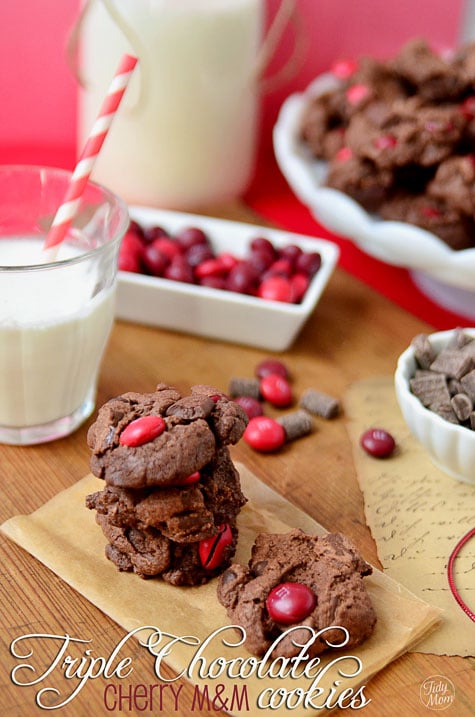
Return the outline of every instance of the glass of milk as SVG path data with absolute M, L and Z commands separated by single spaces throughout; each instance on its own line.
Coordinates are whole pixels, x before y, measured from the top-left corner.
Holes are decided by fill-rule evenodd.
M 113 322 L 118 249 L 128 223 L 128 212 L 124 202 L 108 190 L 92 182 L 87 185 L 80 210 L 66 239 L 57 250 L 43 250 L 44 238 L 56 211 L 62 202 L 70 179 L 70 173 L 58 169 L 22 166 L 0 166 L 0 443 L 26 445 L 48 441 L 71 434 L 94 410 L 97 379 L 101 360 Z
M 115 120 L 95 168 L 95 177 L 130 203 L 180 210 L 191 210 L 237 197 L 245 191 L 254 173 L 259 107 L 259 89 L 256 74 L 263 25 L 263 0 L 101 0 L 89 0 L 80 25 L 81 75 L 84 85 L 79 98 L 78 125 L 78 147 L 83 147 L 119 58 L 126 51 L 139 57 L 139 66 L 130 83 L 120 114 Z

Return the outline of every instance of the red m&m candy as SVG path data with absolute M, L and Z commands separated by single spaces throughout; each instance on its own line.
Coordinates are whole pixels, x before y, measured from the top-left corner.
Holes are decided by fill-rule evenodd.
M 286 407 L 290 405 L 293 399 L 291 387 L 287 379 L 280 375 L 276 374 L 268 374 L 260 380 L 259 388 L 261 396 L 271 404 L 278 407 Z
M 150 415 L 143 416 L 129 423 L 122 432 L 119 439 L 119 444 L 131 447 L 135 447 L 151 441 L 162 433 L 166 428 L 166 424 L 163 418 L 159 416 Z
M 302 583 L 290 582 L 286 582 L 278 585 L 272 589 L 267 598 L 266 603 L 266 607 L 270 617 L 276 622 L 287 625 L 298 623 L 305 619 L 314 609 L 317 603 L 317 598 L 313 591 L 306 585 Z
M 198 550 L 201 563 L 206 570 L 213 570 L 221 565 L 225 548 L 232 543 L 233 537 L 229 524 L 222 524 L 219 528 L 219 532 L 215 535 L 200 541 Z
M 362 434 L 360 440 L 360 444 L 362 447 L 368 454 L 378 458 L 384 458 L 389 456 L 394 452 L 396 445 L 395 441 L 392 435 L 384 429 L 380 428 L 371 428 Z
M 281 447 L 286 442 L 286 435 L 284 427 L 273 418 L 265 416 L 257 416 L 250 419 L 243 435 L 243 440 L 254 449 L 261 452 L 271 452 Z

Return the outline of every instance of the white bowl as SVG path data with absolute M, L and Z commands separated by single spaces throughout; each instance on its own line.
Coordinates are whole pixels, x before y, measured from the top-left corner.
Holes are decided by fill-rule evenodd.
M 128 272 L 119 272 L 116 318 L 187 333 L 281 352 L 291 345 L 298 333 L 314 310 L 337 263 L 339 252 L 337 245 L 329 241 L 259 226 L 190 214 L 140 207 L 129 207 L 131 217 L 144 226 L 161 225 L 171 234 L 187 226 L 200 227 L 207 234 L 214 249 L 231 253 L 238 257 L 243 257 L 251 240 L 258 236 L 266 236 L 277 248 L 296 243 L 303 251 L 319 252 L 322 260 L 321 267 L 313 277 L 301 304 L 292 304 L 266 300 L 241 294 Z
M 337 190 L 324 186 L 327 172 L 327 164 L 314 158 L 299 137 L 299 130 L 303 111 L 310 97 L 315 96 L 335 87 L 339 83 L 332 74 L 324 74 L 317 78 L 304 92 L 291 95 L 282 105 L 273 133 L 274 150 L 279 167 L 297 198 L 306 205 L 317 220 L 330 230 L 353 241 L 357 246 L 368 254 L 389 264 L 408 269 L 421 290 L 442 305 L 469 318 L 475 318 L 475 248 L 458 251 L 453 250 L 434 234 L 405 222 L 387 221 L 369 213 L 352 198 Z
M 464 482 L 475 484 L 475 431 L 460 425 L 452 424 L 424 406 L 416 396 L 410 391 L 409 382 L 416 370 L 416 364 L 413 347 L 409 347 L 399 357 L 395 374 L 395 389 L 398 402 L 404 418 L 411 433 L 427 450 L 434 464 L 447 474 Z M 454 332 L 450 330 L 429 335 L 430 341 L 437 353 L 447 345 Z M 475 337 L 475 329 L 467 329 L 462 330 L 471 336 Z

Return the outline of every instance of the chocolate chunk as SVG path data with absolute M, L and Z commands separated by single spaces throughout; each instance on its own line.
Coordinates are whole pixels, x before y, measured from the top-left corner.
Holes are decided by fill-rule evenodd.
M 229 386 L 229 393 L 231 397 L 248 396 L 258 399 L 260 395 L 259 381 L 254 378 L 244 378 L 234 377 L 230 379 Z
M 474 369 L 468 373 L 461 378 L 460 382 L 464 391 L 475 404 L 475 369 Z
M 462 393 L 458 393 L 451 398 L 451 405 L 456 416 L 459 421 L 463 422 L 468 420 L 473 409 L 473 402 L 467 394 Z
M 307 389 L 302 395 L 299 402 L 300 407 L 313 414 L 327 419 L 331 419 L 340 413 L 341 409 L 340 401 L 334 397 L 314 389 Z
M 427 335 L 422 333 L 415 336 L 411 342 L 411 345 L 414 351 L 415 358 L 419 366 L 423 369 L 429 369 L 436 356 L 435 350 L 433 348 Z
M 287 441 L 291 441 L 307 435 L 312 431 L 313 423 L 311 418 L 306 411 L 302 410 L 291 412 L 275 419 L 284 427 Z
M 471 356 L 457 349 L 443 349 L 436 357 L 429 368 L 433 371 L 439 372 L 455 379 L 460 379 L 472 369 L 474 363 Z
M 450 395 L 448 390 L 446 378 L 443 374 L 435 373 L 431 373 L 423 376 L 419 375 L 411 379 L 409 383 L 411 391 L 417 396 L 424 406 L 429 407 L 436 406 L 450 401 Z

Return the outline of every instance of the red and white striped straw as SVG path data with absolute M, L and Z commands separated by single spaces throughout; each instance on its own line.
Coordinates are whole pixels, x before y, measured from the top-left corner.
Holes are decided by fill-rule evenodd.
M 81 202 L 81 198 L 107 134 L 121 102 L 134 69 L 138 61 L 136 57 L 126 54 L 122 58 L 77 164 L 72 175 L 70 183 L 62 204 L 57 211 L 45 240 L 44 249 L 49 249 L 61 243 L 65 237 L 78 210 Z

